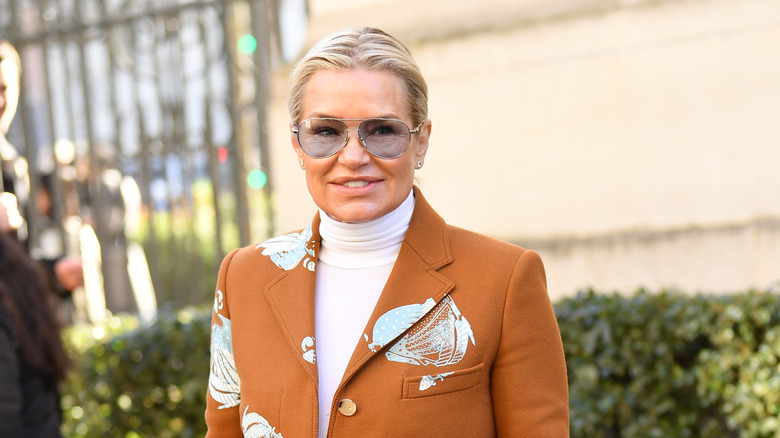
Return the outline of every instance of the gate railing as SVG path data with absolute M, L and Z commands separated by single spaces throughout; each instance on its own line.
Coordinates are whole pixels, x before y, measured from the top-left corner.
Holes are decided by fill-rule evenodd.
M 268 150 L 265 135 L 265 106 L 268 99 L 269 64 L 278 58 L 277 4 L 273 1 L 241 0 L 206 1 L 58 0 L 0 0 L 0 38 L 13 42 L 24 60 L 20 106 L 7 137 L 24 158 L 29 188 L 26 210 L 29 247 L 41 253 L 80 254 L 84 245 L 78 234 L 83 225 L 93 229 L 100 247 L 97 269 L 109 311 L 138 311 L 145 284 L 152 283 L 156 302 L 176 306 L 207 302 L 212 297 L 218 263 L 229 249 L 268 236 L 274 232 Z M 42 192 L 48 190 L 53 201 L 49 210 L 35 209 Z

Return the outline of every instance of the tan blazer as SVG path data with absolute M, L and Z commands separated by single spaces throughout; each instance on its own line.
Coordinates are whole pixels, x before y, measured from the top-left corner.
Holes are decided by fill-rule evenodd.
M 411 222 L 393 269 L 330 406 L 329 437 L 569 437 L 567 377 L 561 339 L 546 287 L 545 273 L 540 257 L 534 252 L 446 224 L 415 188 L 416 203 Z M 316 255 L 319 248 L 319 215 L 305 230 L 231 252 L 221 264 L 214 306 L 208 403 L 206 411 L 207 437 L 316 437 L 318 432 L 318 383 L 314 316 Z

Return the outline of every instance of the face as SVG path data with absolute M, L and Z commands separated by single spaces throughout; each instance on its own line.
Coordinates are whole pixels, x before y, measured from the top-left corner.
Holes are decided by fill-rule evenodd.
M 315 203 L 334 220 L 353 223 L 364 222 L 378 218 L 394 210 L 405 200 L 412 188 L 416 163 L 425 159 L 432 123 L 428 120 L 422 126 L 419 134 L 412 134 L 409 148 L 400 156 L 393 159 L 384 159 L 373 156 L 362 146 L 355 130 L 350 130 L 347 144 L 333 156 L 320 159 L 308 157 L 299 147 L 295 135 L 291 135 L 292 144 L 300 160 L 303 160 L 308 189 Z M 332 70 L 321 70 L 314 74 L 306 85 L 301 114 L 301 119 L 327 117 L 344 119 L 391 118 L 402 120 L 413 130 L 416 126 L 412 122 L 406 93 L 401 79 L 389 72 L 357 69 L 344 71 Z M 347 122 L 350 129 L 356 129 L 359 122 Z
M 0 63 L 0 132 L 6 133 L 16 110 L 16 105 L 18 98 L 18 71 L 16 65 L 12 62 L 7 60 Z

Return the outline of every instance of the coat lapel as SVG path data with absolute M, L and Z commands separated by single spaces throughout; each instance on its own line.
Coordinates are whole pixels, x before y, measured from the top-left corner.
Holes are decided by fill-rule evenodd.
M 446 223 L 432 208 L 421 194 L 418 188 L 414 186 L 415 206 L 409 227 L 393 269 L 364 331 L 363 341 L 358 343 L 345 372 L 342 385 L 352 377 L 366 362 L 379 355 L 400 338 L 405 335 L 414 324 L 431 312 L 450 292 L 454 286 L 453 282 L 438 273 L 438 269 L 452 262 Z M 315 335 L 315 298 L 316 274 L 302 263 L 287 269 L 266 287 L 266 296 L 289 345 L 316 384 L 318 380 L 314 350 L 313 339 Z M 316 261 L 320 243 L 319 227 L 320 219 L 317 212 L 311 226 L 312 234 L 306 246 L 313 249 Z M 383 322 L 397 323 L 394 327 Z
M 392 271 L 365 329 L 363 341 L 358 344 L 347 367 L 342 385 L 354 375 L 364 364 L 404 335 L 417 322 L 426 315 L 447 296 L 454 286 L 453 282 L 438 273 L 438 269 L 452 262 L 446 223 L 430 206 L 424 198 L 417 187 L 414 187 L 415 207 L 407 233 Z
M 318 384 L 314 339 L 315 335 L 314 312 L 316 276 L 314 271 L 315 267 L 314 261 L 319 251 L 320 238 L 319 233 L 319 214 L 316 214 L 311 227 L 311 236 L 306 242 L 306 248 L 310 248 L 314 254 L 311 258 L 304 258 L 296 265 L 286 270 L 266 286 L 265 291 L 268 300 L 279 325 L 291 349 L 312 378 L 314 382 Z

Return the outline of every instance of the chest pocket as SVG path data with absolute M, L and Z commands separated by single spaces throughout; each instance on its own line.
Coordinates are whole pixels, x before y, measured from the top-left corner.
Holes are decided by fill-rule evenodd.
M 483 363 L 468 369 L 431 375 L 405 377 L 403 384 L 403 399 L 412 399 L 445 394 L 466 390 L 478 386 L 481 382 L 482 377 Z

